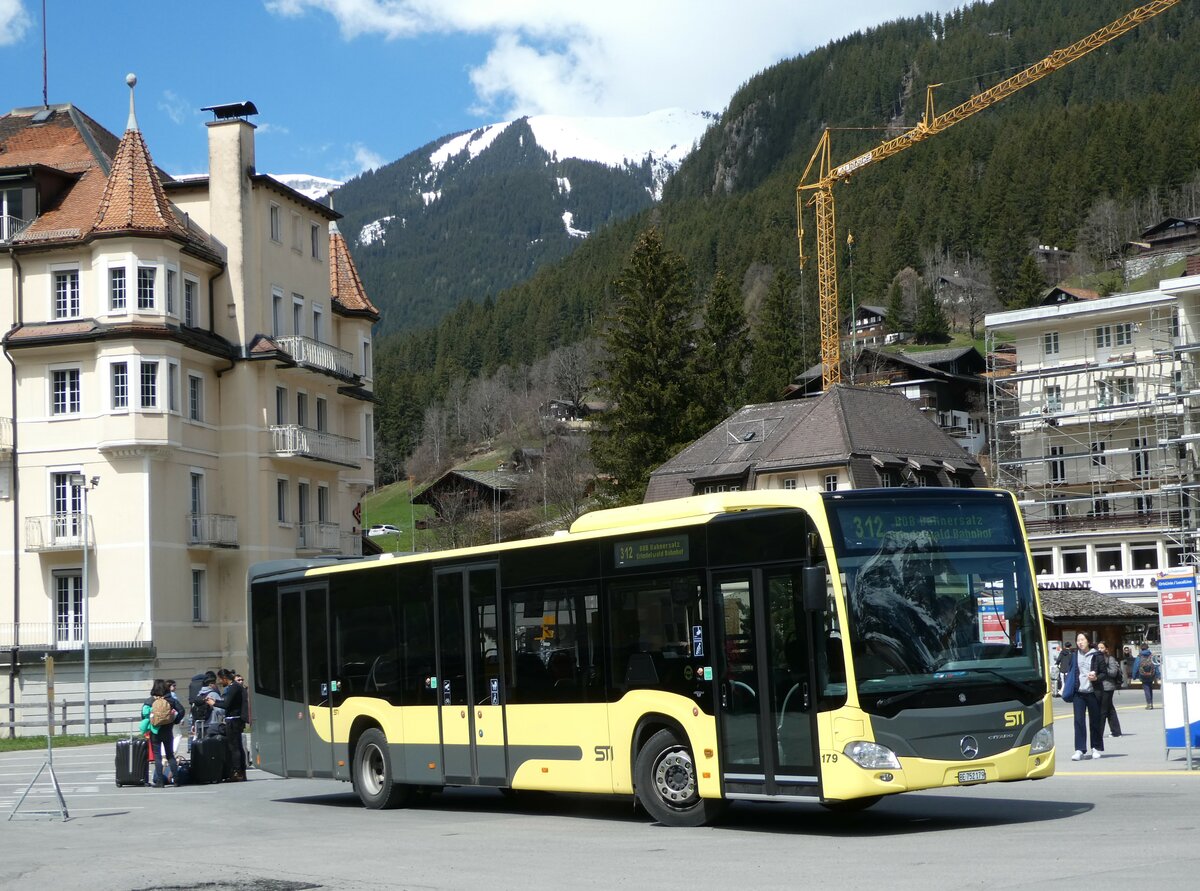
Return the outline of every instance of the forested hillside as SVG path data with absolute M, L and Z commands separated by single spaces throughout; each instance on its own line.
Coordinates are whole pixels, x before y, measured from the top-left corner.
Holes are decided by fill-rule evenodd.
M 668 248 L 684 256 L 700 294 L 719 270 L 739 285 L 751 316 L 777 270 L 797 271 L 795 187 L 823 127 L 913 126 L 923 113 L 926 83 L 937 82 L 936 103 L 943 110 L 1129 11 L 1130 0 L 995 0 L 946 15 L 890 23 L 772 67 L 738 90 L 718 123 L 668 185 L 662 204 L 595 234 L 571 256 L 483 304 L 463 304 L 434 329 L 380 340 L 380 434 L 398 454 L 415 445 L 424 407 L 464 381 L 506 366 L 520 367 L 595 331 L 608 309 L 611 288 L 640 232 L 657 226 Z M 1163 196 L 1182 201 L 1195 194 L 1200 136 L 1200 74 L 1192 60 L 1200 48 L 1200 11 L 1185 3 L 964 123 L 866 171 L 836 191 L 839 243 L 854 234 L 853 271 L 847 251 L 840 253 L 843 298 L 884 305 L 896 273 L 908 266 L 919 272 L 931 257 L 951 265 L 975 264 L 988 275 L 999 300 L 1009 305 L 1022 298 L 1019 274 L 1037 244 L 1057 244 L 1102 267 L 1112 249 L 1169 208 Z M 834 134 L 835 164 L 890 134 L 863 131 Z M 815 273 L 804 274 L 796 324 L 815 328 Z M 815 355 L 815 339 L 800 331 L 804 351 Z

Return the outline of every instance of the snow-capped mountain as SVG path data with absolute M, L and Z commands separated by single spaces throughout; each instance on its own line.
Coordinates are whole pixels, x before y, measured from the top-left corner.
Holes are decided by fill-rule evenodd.
M 528 278 L 544 263 L 561 258 L 595 230 L 645 209 L 660 198 L 664 184 L 716 117 L 672 108 L 636 117 L 612 118 L 526 117 L 444 137 L 388 165 L 354 178 L 335 192 L 335 208 L 346 217 L 341 228 L 356 247 L 356 261 L 369 293 L 383 312 L 383 331 L 432 322 L 462 299 L 481 299 Z
M 269 174 L 272 178 L 314 200 L 319 200 L 344 184 L 342 181 L 306 174 Z

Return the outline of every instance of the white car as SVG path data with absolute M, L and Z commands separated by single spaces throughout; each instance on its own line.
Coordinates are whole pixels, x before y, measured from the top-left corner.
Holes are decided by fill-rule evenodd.
M 399 535 L 400 531 L 396 526 L 389 524 L 372 525 L 367 532 L 367 535 L 373 537 L 387 535 Z

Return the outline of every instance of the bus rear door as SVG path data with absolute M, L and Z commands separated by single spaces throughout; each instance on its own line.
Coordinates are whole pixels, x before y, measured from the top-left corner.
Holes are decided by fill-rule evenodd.
M 498 571 L 495 565 L 439 570 L 436 575 L 439 669 L 438 679 L 443 759 L 446 783 L 508 785 L 503 695 L 502 652 L 499 636 Z
M 280 619 L 282 638 L 280 654 L 284 775 L 303 777 L 333 777 L 332 712 L 329 701 L 330 684 L 327 585 L 322 584 L 280 588 Z
M 713 577 L 718 632 L 722 638 L 717 654 L 718 709 L 721 746 L 720 752 L 723 792 L 729 798 L 747 798 L 820 795 L 817 764 L 815 691 L 811 676 L 810 637 L 802 604 L 802 567 L 795 566 L 718 572 Z

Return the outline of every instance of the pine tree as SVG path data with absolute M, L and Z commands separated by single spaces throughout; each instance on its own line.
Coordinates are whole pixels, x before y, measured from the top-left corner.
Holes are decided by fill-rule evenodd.
M 760 317 L 753 340 L 753 350 L 746 392 L 747 399 L 756 402 L 778 401 L 786 387 L 800 370 L 801 348 L 797 317 L 796 282 L 789 273 L 780 270 L 776 275 L 763 301 Z
M 894 280 L 888 288 L 888 298 L 885 310 L 885 323 L 889 332 L 894 333 L 908 332 L 912 330 L 912 321 L 909 315 L 904 296 L 903 288 L 898 280 Z
M 621 504 L 641 501 L 651 472 L 696 436 L 689 407 L 693 394 L 689 372 L 692 350 L 692 281 L 682 258 L 665 248 L 660 233 L 652 229 L 642 234 L 615 286 L 615 303 L 604 334 L 608 354 L 599 388 L 611 403 L 593 436 L 592 452 L 598 471 L 610 477 L 612 492 Z
M 710 286 L 706 302 L 703 323 L 698 335 L 691 373 L 696 389 L 696 398 L 693 404 L 693 429 L 701 433 L 718 423 L 743 404 L 743 392 L 746 384 L 745 373 L 750 353 L 749 330 L 739 291 L 719 270 Z
M 1010 289 L 1012 296 L 1009 308 L 1021 308 L 1035 306 L 1042 296 L 1046 288 L 1046 282 L 1041 270 L 1033 256 L 1027 254 L 1021 264 L 1016 277 Z
M 916 316 L 914 324 L 914 334 L 918 343 L 928 344 L 945 342 L 948 338 L 949 332 L 949 322 L 931 287 L 923 287 L 919 295 Z

